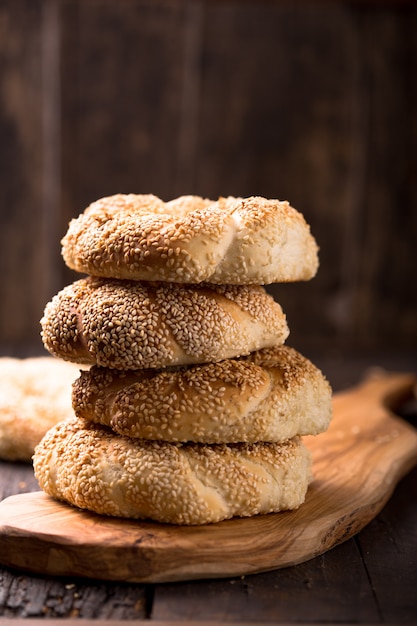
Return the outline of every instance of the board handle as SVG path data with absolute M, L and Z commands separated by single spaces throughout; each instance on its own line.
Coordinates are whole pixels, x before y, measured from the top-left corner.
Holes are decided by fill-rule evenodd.
M 389 372 L 381 368 L 374 367 L 366 371 L 363 379 L 356 388 L 345 393 L 354 393 L 363 396 L 371 405 L 382 407 L 387 411 L 395 415 L 402 417 L 406 417 L 409 411 L 411 418 L 413 410 L 403 412 L 402 408 L 406 403 L 410 406 L 415 403 L 417 407 L 417 373 L 397 373 Z

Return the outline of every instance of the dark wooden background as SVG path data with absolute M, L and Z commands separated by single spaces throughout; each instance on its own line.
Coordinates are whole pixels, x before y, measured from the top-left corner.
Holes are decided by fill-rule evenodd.
M 279 0 L 0 0 L 0 354 L 24 355 L 42 353 L 39 322 L 46 301 L 77 276 L 65 268 L 60 256 L 60 242 L 69 220 L 97 198 L 118 192 L 154 193 L 166 200 L 186 192 L 204 195 L 260 195 L 287 199 L 306 216 L 322 249 L 319 276 L 307 283 L 271 287 L 287 314 L 291 332 L 288 343 L 332 366 L 326 371 L 336 391 L 356 381 L 365 366 L 386 362 L 397 368 L 417 366 L 417 7 L 416 1 Z M 415 623 L 415 534 L 416 470 L 406 476 L 381 514 L 356 537 L 316 559 L 292 568 L 240 579 L 148 586 L 51 579 L 0 569 L 0 612 L 3 617 L 188 620 L 319 622 Z M 30 466 L 0 466 L 0 497 L 38 488 Z
M 337 355 L 374 353 L 417 353 L 417 6 L 415 2 L 140 0 L 0 0 L 0 347 L 2 354 L 40 353 L 39 322 L 46 301 L 78 276 L 65 268 L 60 256 L 60 240 L 71 217 L 78 215 L 94 199 L 117 192 L 153 193 L 167 200 L 180 194 L 263 196 L 287 199 L 305 215 L 321 247 L 321 267 L 317 277 L 308 283 L 275 286 L 270 289 L 286 311 L 291 332 L 288 342 L 303 351 Z

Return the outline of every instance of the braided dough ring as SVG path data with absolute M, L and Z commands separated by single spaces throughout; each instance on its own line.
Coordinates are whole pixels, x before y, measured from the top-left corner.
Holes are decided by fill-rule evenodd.
M 247 357 L 200 365 L 164 370 L 118 371 L 94 366 L 88 371 L 82 373 L 73 385 L 73 405 L 75 414 L 87 420 L 109 426 L 117 433 L 131 437 L 175 442 L 188 441 L 207 443 L 223 443 L 269 441 L 282 441 L 298 435 L 315 435 L 327 429 L 332 415 L 331 388 L 321 372 L 307 359 L 290 347 L 277 346 L 253 353 Z
M 284 342 L 289 332 L 282 309 L 262 286 L 190 285 L 145 283 L 88 277 L 75 282 L 66 287 L 47 304 L 41 321 L 43 342 L 49 352 L 66 360 L 120 369 L 158 368 L 173 365 L 216 361 L 245 354 L 257 349 Z
M 48 356 L 44 357 L 21 358 L 0 357 L 0 458 L 11 461 L 30 462 L 35 448 L 48 429 L 60 421 L 74 416 L 71 400 L 71 392 L 72 384 L 79 374 L 80 368 L 75 365 Z
M 62 240 L 62 254 L 67 266 L 79 272 L 103 277 L 185 283 L 254 284 L 308 280 L 315 275 L 318 267 L 318 247 L 303 216 L 286 202 L 258 197 L 240 198 L 228 197 L 213 201 L 196 196 L 182 196 L 166 203 L 153 195 L 118 194 L 95 201 L 77 218 L 70 222 L 68 231 Z
M 47 494 L 81 508 L 101 514 L 119 517 L 147 519 L 176 524 L 206 524 L 237 516 L 244 517 L 296 508 L 302 504 L 311 478 L 311 454 L 298 438 L 279 444 L 270 443 L 244 444 L 179 444 L 132 439 L 120 436 L 105 427 L 74 418 L 63 422 L 49 431 L 37 447 L 34 456 L 34 471 L 40 486 Z

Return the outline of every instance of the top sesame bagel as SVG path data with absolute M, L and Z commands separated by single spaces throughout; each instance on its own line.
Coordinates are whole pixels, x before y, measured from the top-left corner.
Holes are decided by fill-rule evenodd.
M 185 283 L 268 284 L 312 279 L 318 268 L 318 247 L 303 216 L 286 202 L 258 197 L 241 198 L 229 197 L 213 201 L 196 196 L 182 196 L 166 203 L 154 195 L 118 194 L 95 201 L 77 218 L 71 221 L 68 230 L 61 243 L 63 258 L 69 267 L 79 272 L 103 277 Z

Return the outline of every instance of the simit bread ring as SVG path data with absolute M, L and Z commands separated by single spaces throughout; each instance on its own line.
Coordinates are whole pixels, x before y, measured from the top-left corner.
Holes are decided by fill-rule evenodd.
M 215 522 L 236 516 L 244 517 L 296 508 L 303 503 L 311 476 L 311 455 L 299 438 L 276 444 L 261 443 L 249 444 L 179 444 L 132 439 L 118 435 L 105 427 L 74 418 L 63 422 L 49 431 L 37 447 L 34 456 L 34 471 L 40 486 L 47 494 L 81 508 L 116 517 L 151 519 L 161 522 L 189 525 Z
M 216 361 L 248 353 L 257 349 L 284 342 L 289 333 L 286 320 L 281 308 L 261 286 L 189 285 L 144 283 L 88 277 L 77 281 L 66 287 L 47 304 L 41 322 L 44 345 L 50 353 L 66 360 L 120 369 L 160 368 L 172 365 Z
M 75 414 L 88 420 L 109 426 L 117 433 L 131 437 L 155 440 L 218 443 L 269 441 L 282 441 L 297 435 L 315 435 L 327 429 L 332 415 L 331 388 L 321 372 L 307 359 L 290 347 L 278 346 L 264 349 L 242 358 L 165 370 L 118 371 L 94 366 L 88 371 L 82 373 L 73 385 L 73 405 Z
M 304 217 L 287 203 L 258 197 L 240 198 L 228 197 L 213 201 L 196 196 L 182 196 L 166 203 L 152 195 L 118 194 L 95 201 L 77 218 L 72 220 L 62 242 L 62 254 L 67 265 L 74 270 L 91 275 L 123 279 L 189 283 L 207 282 L 221 284 L 266 284 L 291 281 L 308 280 L 314 276 L 318 267 L 318 248 Z
M 0 458 L 4 460 L 30 462 L 36 445 L 41 439 L 48 429 L 60 421 L 74 415 L 71 403 L 71 392 L 72 384 L 79 374 L 80 367 L 48 356 L 46 357 L 18 358 L 0 357 Z

